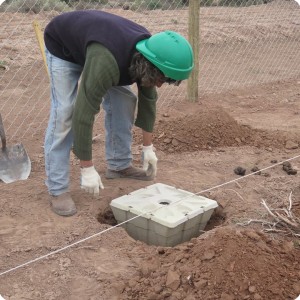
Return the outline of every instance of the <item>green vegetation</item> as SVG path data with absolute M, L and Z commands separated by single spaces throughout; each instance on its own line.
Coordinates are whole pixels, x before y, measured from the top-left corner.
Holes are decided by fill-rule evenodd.
M 9 69 L 7 65 L 7 62 L 0 60 L 0 71 L 1 69 L 8 70 Z
M 259 5 L 264 4 L 271 1 L 272 0 L 220 0 L 219 2 L 218 0 L 218 5 L 221 6 L 232 6 L 241 7 L 253 5 Z
M 147 10 L 151 10 L 160 9 L 164 10 L 181 8 L 187 4 L 188 4 L 188 1 L 180 0 L 132 0 L 127 2 L 128 5 L 131 10 L 140 10 L 138 11 Z
M 180 9 L 188 6 L 190 0 L 113 0 L 41 0 L 6 0 L 4 4 L 0 7 L 0 11 L 17 12 L 25 13 L 30 12 L 38 13 L 42 11 L 58 11 L 60 12 L 77 9 L 100 9 L 104 7 L 121 7 L 132 10 L 140 10 L 138 11 L 160 9 L 164 10 L 173 9 Z M 200 0 L 200 6 L 235 6 L 237 7 L 264 4 L 273 0 Z
M 42 11 L 49 11 L 53 10 L 58 11 L 65 11 L 70 9 L 70 8 L 64 1 L 56 0 L 25 0 L 27 1 L 21 0 L 7 0 L 4 5 L 0 7 L 2 11 L 15 12 L 20 12 L 24 13 L 31 12 L 38 13 Z

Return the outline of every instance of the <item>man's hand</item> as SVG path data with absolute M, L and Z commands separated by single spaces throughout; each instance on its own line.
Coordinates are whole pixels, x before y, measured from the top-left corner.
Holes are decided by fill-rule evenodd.
M 91 167 L 81 168 L 81 188 L 90 193 L 97 195 L 99 194 L 99 187 L 102 189 L 104 189 L 100 176 L 96 170 L 95 170 L 94 166 L 89 166 Z
M 154 173 L 154 176 L 156 176 L 157 170 L 157 163 L 158 159 L 153 149 L 153 144 L 149 145 L 151 146 L 143 146 L 142 153 L 143 165 L 143 169 L 146 170 L 148 169 L 150 163 L 152 165 Z

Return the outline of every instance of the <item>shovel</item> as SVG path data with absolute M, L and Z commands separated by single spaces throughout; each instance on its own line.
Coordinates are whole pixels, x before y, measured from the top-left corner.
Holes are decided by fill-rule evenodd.
M 23 180 L 27 179 L 30 173 L 31 169 L 31 162 L 24 147 L 21 143 L 10 146 L 6 146 L 6 137 L 2 120 L 1 113 L 0 116 L 0 135 L 2 144 L 2 148 L 0 150 L 0 179 L 5 183 L 11 183 L 19 180 Z

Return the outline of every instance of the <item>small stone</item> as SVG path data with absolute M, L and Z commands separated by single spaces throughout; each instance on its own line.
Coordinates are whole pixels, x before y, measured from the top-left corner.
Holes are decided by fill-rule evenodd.
M 174 139 L 172 139 L 172 145 L 176 147 L 177 146 L 179 145 L 178 139 L 177 141 L 174 137 Z
M 283 169 L 290 168 L 292 167 L 290 162 L 286 161 L 287 162 L 283 162 L 283 163 L 282 166 L 283 164 Z
M 285 148 L 289 150 L 296 149 L 299 147 L 299 144 L 294 142 L 290 140 L 288 140 L 285 145 Z
M 297 170 L 293 169 L 289 169 L 288 171 L 287 169 L 287 174 L 290 175 L 296 175 L 297 174 Z
M 205 252 L 203 256 L 203 260 L 210 260 L 215 257 L 215 251 L 213 250 L 209 250 L 205 251 Z
M 240 167 L 238 167 L 234 169 L 234 173 L 237 175 L 244 176 L 246 172 L 246 169 L 239 166 Z
M 297 174 L 297 170 L 292 168 L 291 164 L 289 163 L 291 162 L 285 162 L 281 165 L 283 165 L 283 170 L 289 175 L 295 175 Z
M 161 254 L 165 254 L 165 249 L 161 247 L 158 247 L 157 250 L 158 254 L 163 255 Z
M 254 166 L 251 170 L 251 172 L 255 173 L 255 175 L 260 175 L 261 173 L 260 169 L 256 166 Z
M 250 293 L 254 293 L 256 291 L 256 287 L 254 286 L 249 286 L 249 291 Z
M 250 238 L 256 241 L 262 240 L 261 239 L 261 238 L 255 231 L 251 230 L 248 230 L 244 232 L 245 234 L 246 235 Z
M 157 286 L 154 288 L 154 292 L 157 294 L 159 294 L 163 291 L 163 287 L 161 286 Z
M 202 280 L 204 279 L 200 280 L 196 282 L 194 282 L 195 287 L 199 290 L 200 289 L 205 288 L 208 284 L 207 280 Z
M 177 290 L 180 285 L 181 281 L 180 280 L 180 275 L 175 271 L 169 270 L 167 276 L 166 282 L 166 286 L 174 291 Z

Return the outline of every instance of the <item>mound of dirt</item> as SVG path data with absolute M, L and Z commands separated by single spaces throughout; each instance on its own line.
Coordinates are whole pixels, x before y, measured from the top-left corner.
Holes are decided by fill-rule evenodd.
M 271 132 L 255 129 L 246 125 L 240 124 L 223 109 L 220 107 L 208 107 L 182 117 L 173 119 L 168 117 L 162 118 L 158 120 L 155 131 L 154 143 L 156 148 L 160 150 L 172 153 L 177 152 L 190 152 L 202 149 L 210 149 L 220 147 L 251 145 L 257 147 L 268 147 L 283 148 L 288 138 L 286 133 L 280 132 Z
M 198 238 L 194 238 L 188 243 L 180 245 L 174 248 L 164 248 L 158 247 L 155 253 L 142 263 L 139 276 L 128 280 L 123 291 L 124 299 L 151 299 L 155 300 L 166 299 L 184 299 L 188 300 L 207 299 L 239 300 L 244 299 L 295 299 L 300 293 L 300 285 L 299 281 L 300 271 L 300 261 L 299 250 L 295 249 L 292 242 L 273 240 L 270 236 L 251 229 L 245 229 L 239 230 L 235 228 L 224 227 L 207 232 Z

